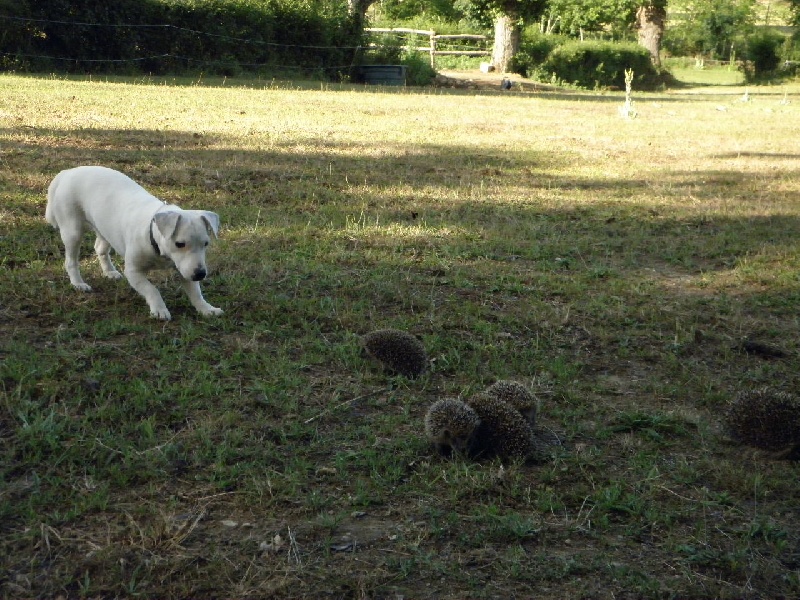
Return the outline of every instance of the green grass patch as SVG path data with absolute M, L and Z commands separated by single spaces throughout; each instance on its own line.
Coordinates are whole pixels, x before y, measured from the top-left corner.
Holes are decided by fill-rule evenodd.
M 699 67 L 693 66 L 680 66 L 676 65 L 669 68 L 671 74 L 679 81 L 686 84 L 705 86 L 742 86 L 745 82 L 745 74 L 739 69 L 734 66 Z

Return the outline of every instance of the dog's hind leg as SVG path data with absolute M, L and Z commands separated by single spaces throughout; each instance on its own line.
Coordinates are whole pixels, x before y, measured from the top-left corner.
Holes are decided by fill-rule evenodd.
M 95 251 L 97 255 L 104 276 L 113 279 L 118 279 L 122 278 L 122 274 L 116 269 L 110 258 L 110 253 L 111 247 L 108 241 L 98 234 L 94 246 Z
M 86 292 L 91 291 L 91 287 L 83 280 L 80 271 L 79 257 L 81 240 L 83 233 L 82 229 L 78 228 L 60 227 L 60 233 L 65 249 L 65 268 L 67 272 L 71 283 L 75 289 Z
M 214 316 L 223 314 L 223 310 L 213 306 L 206 301 L 202 294 L 199 282 L 186 280 L 182 280 L 182 285 L 192 304 L 199 313 L 205 316 Z

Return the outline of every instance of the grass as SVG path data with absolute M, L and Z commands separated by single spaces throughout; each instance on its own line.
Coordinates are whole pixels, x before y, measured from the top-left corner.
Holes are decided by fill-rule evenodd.
M 753 88 L 746 103 L 740 87 L 634 95 L 637 119 L 620 119 L 618 93 L 413 90 L 241 81 L 82 80 L 0 75 L 0 358 L 0 588 L 4 597 L 543 598 L 774 598 L 800 595 L 797 467 L 730 445 L 719 425 L 720 410 L 737 391 L 763 385 L 797 389 L 800 296 L 798 230 L 800 87 Z M 210 253 L 205 297 L 227 312 L 217 320 L 197 317 L 170 272 L 155 276 L 174 318 L 168 324 L 150 319 L 146 305 L 125 283 L 101 280 L 86 236 L 84 273 L 96 292 L 81 295 L 68 286 L 58 237 L 43 220 L 46 186 L 59 169 L 97 162 L 123 170 L 165 200 L 220 213 L 224 231 Z M 539 465 L 440 459 L 420 435 L 424 412 L 436 398 L 473 394 L 500 378 L 529 384 L 542 399 L 540 422 L 565 440 L 564 448 Z M 421 336 L 432 359 L 430 373 L 414 381 L 388 376 L 361 355 L 358 336 L 378 327 L 400 327 Z M 771 361 L 739 351 L 744 336 L 781 347 L 788 357 Z
M 698 68 L 693 66 L 688 66 L 676 64 L 669 67 L 670 73 L 678 80 L 684 83 L 694 85 L 719 86 L 740 86 L 745 84 L 745 76 L 742 71 L 732 66 Z

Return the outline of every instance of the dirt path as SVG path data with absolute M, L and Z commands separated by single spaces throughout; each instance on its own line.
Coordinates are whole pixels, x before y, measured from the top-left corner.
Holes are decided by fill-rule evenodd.
M 511 81 L 511 91 L 551 91 L 557 89 L 553 86 L 545 85 L 530 79 L 514 74 L 486 73 L 476 70 L 442 70 L 437 73 L 435 84 L 441 87 L 450 87 L 460 89 L 491 90 L 502 91 L 501 84 L 505 78 Z

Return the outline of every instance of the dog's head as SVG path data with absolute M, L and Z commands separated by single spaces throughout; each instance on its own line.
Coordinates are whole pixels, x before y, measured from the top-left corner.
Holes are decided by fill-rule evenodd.
M 211 237 L 217 238 L 219 228 L 219 216 L 215 213 L 209 211 L 195 210 L 184 210 L 176 208 L 159 212 L 154 216 L 153 221 L 159 239 L 157 240 L 161 255 L 171 259 L 180 273 L 185 279 L 193 281 L 200 281 L 206 277 L 207 273 L 205 258 L 206 247 L 210 244 Z

